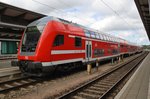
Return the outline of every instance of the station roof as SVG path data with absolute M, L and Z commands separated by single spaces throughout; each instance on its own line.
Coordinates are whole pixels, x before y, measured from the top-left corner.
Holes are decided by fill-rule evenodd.
M 135 0 L 135 2 L 139 12 L 141 18 L 145 28 L 148 36 L 150 41 L 150 0 Z
M 0 40 L 7 39 L 20 39 L 23 32 L 26 26 L 31 22 L 38 19 L 43 17 L 45 16 L 47 15 L 45 15 L 31 11 L 27 10 L 17 7 L 7 4 L 0 2 Z

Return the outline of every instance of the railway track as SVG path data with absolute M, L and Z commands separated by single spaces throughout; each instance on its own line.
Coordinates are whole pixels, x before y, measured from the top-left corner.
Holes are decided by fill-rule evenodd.
M 141 55 L 125 64 L 121 66 L 117 67 L 113 69 L 108 72 L 107 72 L 92 80 L 78 87 L 77 88 L 70 91 L 65 94 L 61 95 L 63 96 L 58 97 L 58 99 L 105 99 L 111 96 L 110 95 L 112 92 L 113 94 L 114 89 L 116 89 L 119 84 L 121 84 L 122 81 L 126 79 L 135 68 L 141 63 L 143 59 L 147 56 L 148 52 L 142 54 Z
M 9 68 L 11 67 L 7 68 L 0 69 L 0 81 L 2 81 L 6 79 L 16 77 L 20 75 L 21 75 L 21 70 L 20 72 L 19 68 L 13 67 Z
M 20 75 L 20 77 L 16 77 L 13 79 L 2 81 L 0 81 L 0 93 L 2 93 L 9 92 L 9 91 L 17 89 L 28 86 L 28 85 L 32 85 L 32 84 L 44 81 L 44 79 L 38 79 L 40 78 L 37 79 L 36 77 L 36 79 L 32 77 L 27 76 L 25 77 L 24 75 L 24 77 Z M 65 98 L 66 96 L 67 94 L 68 96 L 68 93 L 64 95 L 59 98 Z M 86 90 L 85 92 L 89 92 L 89 93 L 91 92 Z M 106 83 L 104 79 L 104 82 L 102 84 Z M 103 78 L 105 77 L 100 77 L 100 79 Z M 111 83 L 107 85 L 113 84 L 114 83 Z M 104 87 L 105 89 L 105 86 L 101 87 L 103 88 Z M 113 69 L 114 71 L 116 70 L 114 69 Z M 71 93 L 73 92 L 72 90 Z M 103 76 L 105 76 L 104 74 Z M 111 75 L 111 72 L 110 73 Z
M 9 91 L 12 90 L 19 89 L 19 88 L 34 84 L 35 83 L 42 81 L 40 80 L 42 79 L 37 79 L 27 76 L 20 76 L 20 77 L 13 79 L 0 82 L 0 93 L 4 93 Z

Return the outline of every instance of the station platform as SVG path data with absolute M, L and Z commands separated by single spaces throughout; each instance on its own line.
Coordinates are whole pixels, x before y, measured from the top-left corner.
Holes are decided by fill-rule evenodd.
M 11 61 L 17 60 L 17 57 L 13 56 L 15 57 L 12 56 L 10 57 L 0 57 L 0 69 L 3 68 L 8 68 L 13 67 L 11 65 Z
M 115 99 L 150 99 L 150 52 L 143 61 L 135 72 L 132 76 L 127 82 L 123 88 L 121 90 L 116 96 Z
M 12 54 L 14 55 L 0 55 L 0 60 L 4 60 L 11 59 L 16 59 L 17 58 L 17 54 Z

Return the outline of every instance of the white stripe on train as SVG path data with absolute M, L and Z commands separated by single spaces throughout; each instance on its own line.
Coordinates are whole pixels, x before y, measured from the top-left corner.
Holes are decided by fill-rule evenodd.
M 94 61 L 98 59 L 99 60 L 109 58 L 116 57 L 122 54 L 128 54 L 130 53 L 123 53 L 119 54 L 109 56 L 99 57 L 95 58 L 91 58 L 88 60 L 87 60 L 83 58 L 70 59 L 64 60 L 55 61 L 49 62 L 42 62 L 42 66 L 50 66 L 62 64 L 75 62 L 82 61 L 83 63 L 86 62 L 90 61 Z
M 74 54 L 81 53 L 85 53 L 85 50 L 52 50 L 51 53 L 52 55 L 57 54 Z

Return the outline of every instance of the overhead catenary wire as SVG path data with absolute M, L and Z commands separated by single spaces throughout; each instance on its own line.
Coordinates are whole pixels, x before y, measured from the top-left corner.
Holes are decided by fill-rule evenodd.
M 66 14 L 63 10 L 56 8 L 44 3 L 40 2 L 36 0 L 32 0 L 32 1 L 47 7 L 51 9 L 53 9 L 64 14 L 65 13 Z M 93 23 L 87 20 L 85 20 L 85 18 L 80 17 L 80 18 L 76 16 L 72 16 L 82 21 L 87 22 L 90 24 L 94 24 Z M 82 19 L 81 20 L 81 18 L 82 18 Z
M 105 0 L 98 0 L 98 3 L 100 3 L 100 1 L 106 6 L 116 15 L 121 19 L 129 26 L 131 26 L 120 14 L 109 5 L 105 2 L 103 1 Z M 137 31 L 134 27 L 132 30 Z M 137 43 L 137 40 L 136 41 Z
M 110 6 L 105 2 L 103 1 L 105 0 L 101 0 L 102 3 L 106 6 L 114 12 L 112 13 L 114 13 L 121 19 L 129 26 L 131 25 L 121 16 L 121 15 Z M 31 0 L 33 1 L 47 7 L 51 9 L 53 9 L 64 14 L 65 13 L 66 15 L 66 12 L 63 12 L 65 11 L 51 6 L 47 4 L 40 2 L 36 0 Z M 87 20 L 85 20 L 85 18 L 80 17 L 80 18 L 76 16 L 71 15 L 74 17 L 84 22 L 86 21 L 87 22 L 90 24 L 93 24 L 95 22 L 91 22 Z M 59 2 L 69 7 L 70 7 L 70 5 L 66 3 L 65 3 L 62 1 L 57 1 Z M 100 2 L 99 0 L 97 1 Z M 81 20 L 81 18 L 82 18 L 82 19 Z
M 121 16 L 120 15 L 120 14 L 111 7 L 106 3 L 102 0 L 101 1 L 101 2 L 114 12 L 119 18 L 120 16 L 120 20 L 121 18 L 126 24 L 131 25 Z M 99 3 L 99 0 L 98 1 Z
M 129 25 L 129 23 L 123 17 L 120 16 L 119 13 L 114 10 L 113 8 L 111 8 L 109 5 L 106 4 L 106 3 L 103 1 L 105 3 L 105 5 L 107 5 L 107 7 L 109 7 L 110 9 L 113 10 L 113 12 Z M 61 0 L 59 0 L 59 2 L 63 3 L 65 6 L 72 7 L 67 3 Z M 57 0 L 58 1 L 58 0 Z

